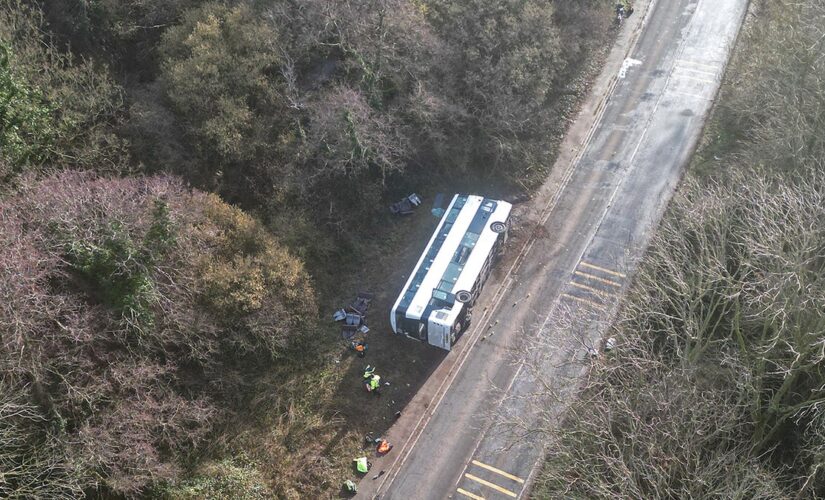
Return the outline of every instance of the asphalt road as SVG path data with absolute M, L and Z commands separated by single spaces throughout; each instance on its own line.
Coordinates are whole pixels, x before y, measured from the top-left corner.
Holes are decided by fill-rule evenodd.
M 524 212 L 521 224 L 536 228 L 514 261 L 484 293 L 484 314 L 404 411 L 404 416 L 387 434 L 396 447 L 390 455 L 377 461 L 374 469 L 387 471 L 375 480 L 372 472 L 359 484 L 359 497 L 389 499 L 490 498 L 518 498 L 525 495 L 543 456 L 543 443 L 529 432 L 540 415 L 563 410 L 564 399 L 553 399 L 537 389 L 547 380 L 564 381 L 561 396 L 574 396 L 576 378 L 586 366 L 586 346 L 598 347 L 601 334 L 675 188 L 699 138 L 744 15 L 749 0 L 654 0 L 646 10 L 637 7 L 636 35 L 624 37 L 630 56 L 614 66 L 606 65 L 606 101 L 593 96 L 594 116 L 580 115 L 581 120 L 593 122 L 568 168 L 558 168 L 531 208 Z

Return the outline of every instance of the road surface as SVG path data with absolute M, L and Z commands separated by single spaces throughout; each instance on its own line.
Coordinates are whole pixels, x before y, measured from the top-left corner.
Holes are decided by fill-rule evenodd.
M 637 13 L 623 27 L 624 33 L 593 94 L 567 138 L 568 151 L 533 203 L 523 214 L 521 225 L 535 228 L 512 264 L 484 293 L 481 318 L 433 374 L 387 436 L 397 447 L 386 457 L 376 460 L 373 470 L 359 485 L 359 497 L 388 499 L 519 498 L 528 493 L 530 483 L 543 457 L 543 443 L 521 432 L 538 419 L 538 407 L 563 409 L 563 402 L 548 401 L 533 405 L 537 382 L 530 369 L 536 362 L 547 379 L 568 380 L 585 367 L 586 346 L 597 346 L 604 327 L 667 204 L 698 141 L 747 8 L 748 0 L 656 0 L 638 3 Z M 588 317 L 587 327 L 580 329 L 558 327 L 560 316 Z M 513 361 L 513 354 L 525 345 L 535 346 L 527 355 Z M 524 424 L 524 428 L 498 423 L 490 415 Z M 373 479 L 380 469 L 386 473 Z M 599 87 L 606 97 L 600 100 Z

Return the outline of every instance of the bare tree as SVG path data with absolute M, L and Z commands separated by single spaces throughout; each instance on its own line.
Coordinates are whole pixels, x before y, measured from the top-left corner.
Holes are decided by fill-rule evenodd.
M 544 417 L 551 444 L 542 486 L 549 495 L 622 496 L 657 498 L 736 497 L 779 498 L 797 491 L 820 491 L 823 485 L 821 471 L 822 423 L 819 415 L 825 401 L 825 377 L 822 372 L 825 319 L 819 304 L 825 303 L 823 248 L 825 244 L 825 194 L 821 174 L 801 178 L 794 176 L 780 183 L 752 174 L 733 174 L 723 185 L 687 181 L 673 203 L 667 220 L 658 231 L 610 335 L 619 339 L 619 346 L 601 362 L 593 363 L 579 398 L 570 409 L 561 428 L 553 418 Z M 789 446 L 799 446 L 800 456 L 787 463 L 788 474 L 777 474 L 767 456 L 783 461 Z M 549 394 L 558 398 L 562 393 L 554 388 Z M 791 445 L 799 439 L 811 445 Z M 539 379 L 546 370 L 534 370 Z

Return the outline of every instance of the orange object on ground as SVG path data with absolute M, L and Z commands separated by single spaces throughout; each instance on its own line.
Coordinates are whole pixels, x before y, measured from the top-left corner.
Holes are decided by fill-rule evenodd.
M 384 454 L 390 451 L 392 447 L 388 441 L 382 439 L 377 448 L 377 452 L 381 454 Z

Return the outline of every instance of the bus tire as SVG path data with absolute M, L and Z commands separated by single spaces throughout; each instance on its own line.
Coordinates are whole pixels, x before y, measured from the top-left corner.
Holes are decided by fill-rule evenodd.
M 456 292 L 455 297 L 456 301 L 464 304 L 469 303 L 474 299 L 471 292 L 464 290 Z
M 502 233 L 506 232 L 507 228 L 507 227 L 506 223 L 498 221 L 496 221 L 491 223 L 490 228 L 493 232 L 501 234 Z

